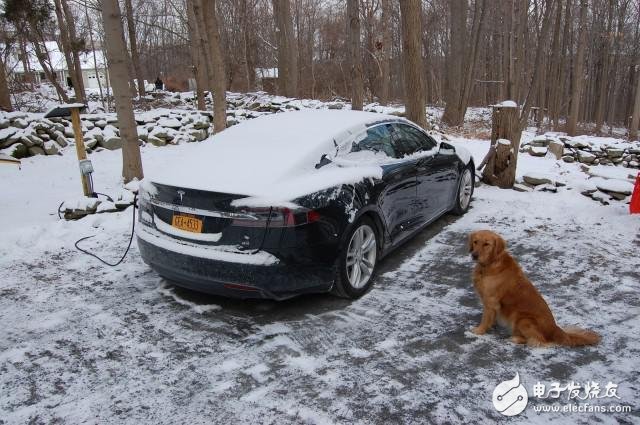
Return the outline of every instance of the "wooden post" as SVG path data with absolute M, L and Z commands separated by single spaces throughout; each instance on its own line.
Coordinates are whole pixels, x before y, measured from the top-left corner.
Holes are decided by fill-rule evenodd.
M 72 120 L 72 126 L 73 126 L 76 150 L 78 161 L 87 159 L 87 157 L 81 129 L 80 116 L 79 107 L 72 107 L 70 109 Z M 81 179 L 84 195 L 88 197 L 92 196 L 89 179 L 89 175 L 85 174 L 81 172 Z
M 81 179 L 84 195 L 89 197 L 94 196 L 92 185 L 89 174 L 93 171 L 91 163 L 87 158 L 81 127 L 80 118 L 80 110 L 86 108 L 86 105 L 81 103 L 75 103 L 71 104 L 63 104 L 53 108 L 44 115 L 44 118 L 52 118 L 67 117 L 71 115 L 75 141 L 77 156 L 81 170 Z M 91 171 L 83 172 L 82 169 Z
M 492 125 L 491 146 L 487 154 L 478 169 L 480 169 L 486 164 L 482 175 L 482 179 L 485 183 L 503 188 L 511 188 L 515 182 L 515 174 L 517 162 L 517 158 L 522 130 L 520 126 L 519 108 L 513 103 L 504 103 L 502 104 L 493 106 Z

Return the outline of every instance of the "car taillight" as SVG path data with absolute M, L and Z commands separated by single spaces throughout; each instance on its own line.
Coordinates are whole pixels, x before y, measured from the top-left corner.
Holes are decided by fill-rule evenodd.
M 321 217 L 318 211 L 302 209 L 293 210 L 289 208 L 250 208 L 241 212 L 254 218 L 237 218 L 233 220 L 232 225 L 246 227 L 273 227 L 293 227 L 318 221 Z

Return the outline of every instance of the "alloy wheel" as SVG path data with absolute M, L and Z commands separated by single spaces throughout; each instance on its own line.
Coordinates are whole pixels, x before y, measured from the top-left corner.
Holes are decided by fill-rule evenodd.
M 346 266 L 346 275 L 351 286 L 355 289 L 363 288 L 367 284 L 371 277 L 376 263 L 377 247 L 375 232 L 368 224 L 361 224 L 353 233 L 347 249 Z
M 466 169 L 463 174 L 460 185 L 459 194 L 459 205 L 462 210 L 466 210 L 470 202 L 473 190 L 473 180 L 472 175 L 469 169 Z

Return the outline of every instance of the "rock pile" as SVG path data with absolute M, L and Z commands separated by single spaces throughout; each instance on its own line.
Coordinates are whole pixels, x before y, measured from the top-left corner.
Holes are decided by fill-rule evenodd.
M 582 164 L 581 169 L 590 176 L 581 190 L 582 194 L 607 206 L 612 201 L 618 201 L 626 203 L 630 203 L 630 196 L 634 189 L 635 171 L 621 172 L 616 172 L 608 171 L 602 167 L 590 167 Z
M 540 192 L 538 191 L 557 193 L 559 188 L 567 186 L 566 190 L 576 189 L 583 195 L 588 197 L 604 205 L 608 205 L 613 202 L 630 203 L 630 196 L 634 189 L 634 185 L 635 171 L 631 170 L 626 171 L 621 167 L 606 167 L 600 166 L 590 167 L 585 165 L 581 165 L 582 171 L 589 175 L 586 180 L 578 182 L 573 182 L 569 186 L 564 182 L 553 176 L 541 173 L 533 172 L 526 173 L 514 184 L 513 189 L 520 192 Z
M 43 119 L 42 114 L 13 112 L 0 114 L 0 152 L 18 158 L 22 158 L 37 155 L 59 155 L 64 147 L 75 143 L 73 129 L 70 119 L 62 118 Z M 136 120 L 140 145 L 148 143 L 159 146 L 184 142 L 200 142 L 210 135 L 211 116 L 208 112 L 172 110 L 157 110 L 136 114 Z M 115 114 L 81 114 L 81 124 L 85 147 L 88 153 L 105 149 L 113 150 L 122 148 L 122 140 L 119 133 L 118 122 Z
M 157 146 L 201 141 L 211 135 L 211 112 L 192 110 L 195 100 L 193 92 L 174 93 L 162 92 L 153 92 L 148 97 L 155 102 L 143 106 L 162 104 L 172 109 L 158 108 L 136 112 L 137 130 L 141 146 L 147 143 Z M 0 112 L 0 152 L 18 158 L 36 155 L 53 155 L 61 153 L 66 146 L 74 143 L 72 126 L 70 120 L 64 118 L 44 119 L 40 113 L 15 112 L 11 113 Z M 310 99 L 299 99 L 270 95 L 264 92 L 253 93 L 227 93 L 227 125 L 232 126 L 242 121 L 269 114 L 306 109 L 350 109 L 350 102 L 345 99 L 336 98 L 328 102 Z M 122 145 L 116 113 L 101 113 L 81 114 L 82 133 L 86 149 L 90 153 L 94 151 L 120 149 Z M 383 106 L 372 102 L 364 107 L 365 111 L 404 116 L 404 106 Z M 427 112 L 427 120 L 432 130 L 438 132 L 437 119 L 432 112 Z M 206 96 L 207 104 L 210 104 L 210 96 Z
M 557 193 L 559 187 L 563 187 L 567 185 L 563 182 L 559 181 L 553 177 L 545 174 L 530 172 L 523 175 L 522 180 L 513 185 L 513 189 L 520 192 L 526 192 L 541 191 Z
M 537 136 L 530 141 L 522 144 L 519 152 L 526 152 L 533 156 L 540 156 L 553 155 L 557 159 L 561 159 L 567 163 L 578 162 L 591 165 L 619 165 L 624 167 L 636 169 L 640 168 L 640 141 L 630 142 L 623 142 L 619 140 L 610 138 L 593 138 L 573 137 L 548 133 L 543 135 Z
M 59 213 L 62 213 L 66 220 L 76 220 L 92 214 L 122 211 L 134 204 L 136 194 L 138 190 L 139 181 L 135 180 L 125 185 L 123 190 L 118 193 L 111 199 L 101 199 L 89 197 L 82 197 L 74 199 L 65 200 L 60 207 Z

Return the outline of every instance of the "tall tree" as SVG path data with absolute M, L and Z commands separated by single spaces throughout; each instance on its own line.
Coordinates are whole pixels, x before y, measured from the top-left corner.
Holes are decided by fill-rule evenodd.
M 82 76 L 81 71 L 80 73 L 76 72 L 76 64 L 73 59 L 71 38 L 69 32 L 69 22 L 66 21 L 63 10 L 61 0 L 54 0 L 56 17 L 59 25 L 60 39 L 62 46 L 62 50 L 65 57 L 65 61 L 67 65 L 67 69 L 71 80 L 77 102 L 85 102 L 85 95 L 83 87 Z
M 198 33 L 197 22 L 192 1 L 187 1 L 186 5 L 188 17 L 187 22 L 189 34 L 190 49 L 196 86 L 197 109 L 204 110 L 206 107 L 204 93 L 207 87 L 207 76 L 206 65 L 201 40 Z
M 137 87 L 138 95 L 141 97 L 145 95 L 144 81 L 140 63 L 137 42 L 136 30 L 133 11 L 132 0 L 124 0 L 125 8 L 130 49 L 131 58 L 134 72 L 137 83 Z
M 381 0 L 382 6 L 381 24 L 382 26 L 382 44 L 381 48 L 382 52 L 381 67 L 380 86 L 379 103 L 382 105 L 386 105 L 389 100 L 390 67 L 392 42 L 393 42 L 392 33 L 392 0 Z
M 629 131 L 629 140 L 638 140 L 638 134 L 640 119 L 640 65 L 638 65 L 636 70 L 637 80 L 635 91 L 635 99 L 633 108 L 632 117 L 630 124 Z
M 96 46 L 94 41 L 93 22 L 89 14 L 87 0 L 84 0 L 84 9 L 85 23 L 86 23 L 89 35 L 89 40 L 92 53 L 93 66 L 94 70 L 94 74 L 98 87 L 101 102 L 104 110 L 108 110 L 105 103 L 102 86 L 101 77 L 101 72 L 100 74 L 98 63 L 96 51 Z
M 353 110 L 362 110 L 363 106 L 363 76 L 362 65 L 360 32 L 360 13 L 359 0 L 347 0 L 348 43 L 349 55 L 349 61 L 351 81 L 351 101 Z
M 485 0 L 476 0 L 475 9 L 470 35 L 467 35 L 466 24 L 467 0 L 450 0 L 449 5 L 451 20 L 451 44 L 447 58 L 449 71 L 447 77 L 446 104 L 442 120 L 450 126 L 460 126 L 463 122 L 474 82 L 473 78 L 480 49 L 480 43 L 484 27 L 486 13 Z
M 82 69 L 82 65 L 80 59 L 80 51 L 84 49 L 85 45 L 84 40 L 78 37 L 77 34 L 75 20 L 74 16 L 68 4 L 68 0 L 61 0 L 61 3 L 64 17 L 69 35 L 72 59 L 74 64 L 74 71 L 76 75 L 76 79 L 78 82 L 78 90 L 81 94 L 81 98 L 86 101 L 86 97 Z
M 246 0 L 240 0 L 241 29 L 242 33 L 242 39 L 241 43 L 242 49 L 241 62 L 243 87 L 243 91 L 248 92 L 254 90 L 255 76 L 255 70 L 253 65 L 251 43 L 251 35 L 252 31 L 250 27 L 251 23 L 252 15 L 251 15 L 253 8 L 248 5 Z
M 425 105 L 426 101 L 422 75 L 423 71 L 422 58 L 421 39 L 420 34 L 422 10 L 420 0 L 404 0 L 400 2 L 403 56 L 404 76 L 404 90 L 406 117 L 422 127 L 427 128 Z
M 6 111 L 11 111 L 13 110 L 8 84 L 5 63 L 0 55 L 0 109 Z
M 459 117 L 460 113 L 459 109 L 461 97 L 463 76 L 464 70 L 465 49 L 467 34 L 467 13 L 468 5 L 467 0 L 452 0 L 448 1 L 449 17 L 451 21 L 449 29 L 449 45 L 446 63 L 447 71 L 445 83 L 445 99 L 446 105 L 443 114 L 443 122 L 453 126 L 460 125 L 460 121 Z
M 101 0 L 101 10 L 107 50 L 107 56 L 120 131 L 120 135 L 123 140 L 122 152 L 123 162 L 122 174 L 126 183 L 135 178 L 142 179 L 143 175 L 141 156 L 139 148 L 137 130 L 129 84 L 129 63 L 123 29 L 121 12 L 117 0 Z
M 576 135 L 580 101 L 582 94 L 582 90 L 584 79 L 583 71 L 584 63 L 584 55 L 586 46 L 587 34 L 586 21 L 588 5 L 588 0 L 580 0 L 580 11 L 578 27 L 579 29 L 579 37 L 573 72 L 572 71 L 571 91 L 570 106 L 566 130 L 568 135 L 572 136 Z
M 203 15 L 204 15 L 205 29 L 208 37 L 211 54 L 211 68 L 214 78 L 212 87 L 214 104 L 214 117 L 213 121 L 214 127 L 214 132 L 220 132 L 226 128 L 226 78 L 224 60 L 222 53 L 216 8 L 216 0 L 201 0 Z
M 278 63 L 278 75 L 279 91 L 286 96 L 293 97 L 297 96 L 298 92 L 298 72 L 297 55 L 290 4 L 290 0 L 272 0 L 273 10 L 276 26 L 277 53 Z
M 616 4 L 616 0 L 609 0 L 609 4 L 607 10 L 607 19 L 606 30 L 601 36 L 602 40 L 601 43 L 600 56 L 598 60 L 598 70 L 596 103 L 595 116 L 596 127 L 595 130 L 599 134 L 604 123 L 605 115 L 605 108 L 610 76 L 609 72 L 611 60 L 611 50 L 613 34 L 612 30 L 614 9 Z
M 207 86 L 208 90 L 213 91 L 215 76 L 214 77 L 212 62 L 213 64 L 212 55 L 208 34 L 206 28 L 203 9 L 201 0 L 187 0 L 188 7 L 193 11 L 194 23 L 194 35 L 198 38 L 201 51 L 201 63 L 202 71 L 206 77 Z

